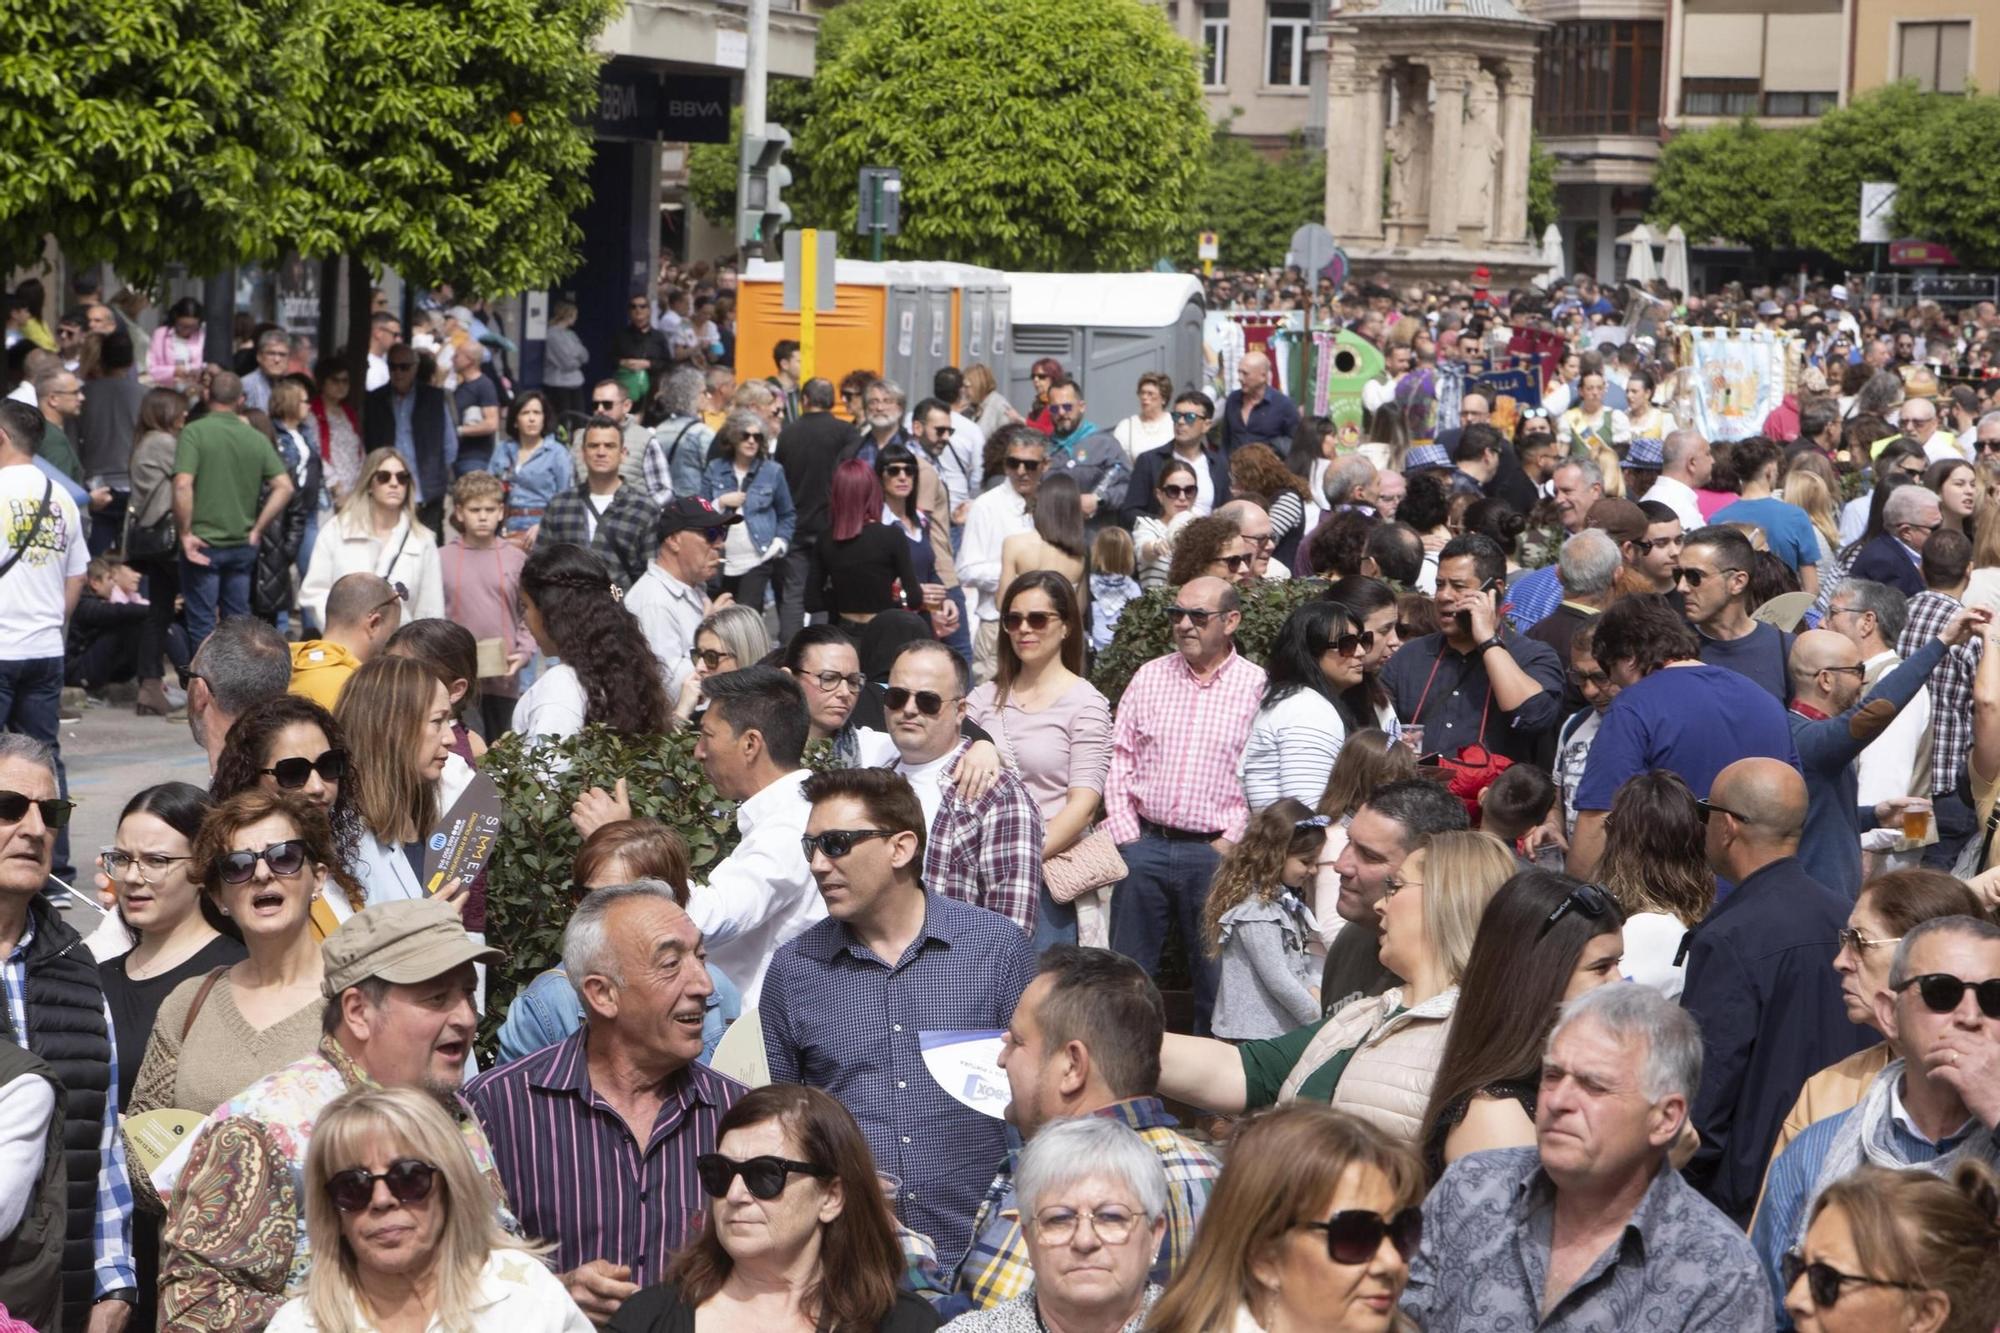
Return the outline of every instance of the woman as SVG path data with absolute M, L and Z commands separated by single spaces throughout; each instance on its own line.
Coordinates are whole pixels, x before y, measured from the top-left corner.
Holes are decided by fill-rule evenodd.
M 1086 1116 L 1056 1122 L 1039 1129 L 1021 1156 L 1013 1179 L 1033 1285 L 1019 1295 L 953 1320 L 946 1328 L 958 1333 L 1139 1333 L 1161 1290 L 1147 1280 L 1167 1227 L 1168 1187 L 1159 1152 L 1121 1119 Z
M 1506 555 L 1506 567 L 1510 577 L 1522 570 L 1517 556 L 1520 536 L 1528 529 L 1528 521 L 1507 501 L 1498 497 L 1480 497 L 1469 500 L 1462 512 L 1459 529 L 1464 533 L 1482 535 L 1495 542 Z
M 1424 1182 L 1420 1166 L 1407 1148 L 1368 1124 L 1324 1106 L 1298 1105 L 1260 1115 L 1238 1129 L 1227 1165 L 1214 1186 L 1191 1254 L 1152 1313 L 1148 1333 L 1250 1333 L 1380 1333 L 1411 1328 L 1396 1309 L 1421 1237 Z
M 764 421 L 753 412 L 731 411 L 717 435 L 714 446 L 725 455 L 706 464 L 703 493 L 725 514 L 739 514 L 744 521 L 727 525 L 720 587 L 741 605 L 761 610 L 773 568 L 789 548 L 796 528 L 793 498 L 782 468 L 768 452 L 768 432 Z
M 149 379 L 156 388 L 185 393 L 199 382 L 204 368 L 205 311 L 201 302 L 191 297 L 182 297 L 169 306 L 166 317 L 153 332 L 149 341 L 147 365 Z
M 1004 395 L 999 392 L 992 370 L 983 363 L 975 362 L 965 368 L 963 382 L 965 391 L 974 411 L 970 414 L 974 422 L 989 439 L 1002 427 L 1021 420 L 1019 413 L 1014 410 Z
M 1317 599 L 1300 605 L 1281 625 L 1266 662 L 1267 684 L 1238 761 L 1237 774 L 1252 814 L 1286 796 L 1310 807 L 1321 798 L 1345 737 L 1359 725 L 1341 696 L 1363 683 L 1363 661 L 1375 642 L 1344 604 Z
M 874 468 L 884 495 L 883 521 L 899 530 L 909 544 L 912 563 L 925 594 L 925 604 L 941 629 L 949 621 L 952 629 L 940 635 L 969 660 L 972 649 L 961 614 L 962 593 L 952 551 L 949 517 L 919 509 L 917 497 L 920 462 L 908 447 L 893 441 L 877 450 Z
M 315 543 L 309 568 L 299 594 L 300 606 L 320 624 L 324 624 L 326 602 L 334 584 L 349 573 L 372 572 L 407 591 L 405 615 L 412 618 L 441 617 L 444 613 L 442 574 L 435 536 L 417 516 L 413 474 L 405 458 L 392 447 L 372 450 L 361 463 L 362 485 L 349 494 L 328 530 Z
M 1542 403 L 1552 416 L 1559 417 L 1571 405 L 1581 373 L 1581 356 L 1575 349 L 1564 351 L 1559 363 L 1556 375 L 1543 386 Z
M 1168 586 L 1180 587 L 1196 578 L 1205 576 L 1221 578 L 1242 587 L 1249 582 L 1253 555 L 1249 542 L 1243 538 L 1234 521 L 1216 514 L 1188 521 L 1176 538 L 1167 577 Z
M 508 486 L 504 530 L 508 538 L 525 551 L 533 548 L 542 518 L 553 498 L 574 488 L 573 464 L 568 451 L 552 437 L 553 412 L 548 398 L 540 391 L 528 391 L 515 399 L 509 410 L 506 423 L 507 437 L 495 445 L 488 467 Z
M 1081 601 L 1086 596 L 1088 567 L 1086 530 L 1080 494 L 1073 478 L 1059 472 L 1042 480 L 1033 503 L 1033 530 L 1007 536 L 1002 543 L 1002 570 L 1000 587 L 1004 589 L 1026 573 L 1043 570 L 1054 571 L 1069 581 Z
M 923 592 L 906 538 L 895 528 L 880 522 L 885 502 L 881 487 L 867 463 L 851 458 L 835 467 L 830 490 L 830 528 L 819 540 L 817 555 L 823 582 L 815 597 L 809 589 L 808 611 L 828 611 L 836 621 L 859 628 L 884 611 L 900 606 L 921 614 L 924 607 Z
M 660 672 L 633 669 L 634 664 L 653 662 L 652 652 L 636 619 L 625 609 L 606 566 L 595 554 L 568 543 L 536 548 L 523 569 L 521 583 L 524 620 L 540 651 L 562 662 L 543 671 L 521 697 L 513 718 L 513 730 L 524 737 L 568 738 L 591 722 L 636 735 L 663 735 L 673 723 Z
M 1053 357 L 1042 357 L 1033 363 L 1030 374 L 1034 400 L 1027 415 L 1027 425 L 1044 434 L 1053 436 L 1049 408 L 1049 393 L 1054 382 L 1064 377 L 1065 373 L 1062 364 Z
M 1803 511 L 1812 524 L 1817 540 L 1820 567 L 1832 571 L 1840 546 L 1838 529 L 1839 511 L 1834 499 L 1836 493 L 1820 470 L 1824 467 L 1829 475 L 1832 467 L 1816 454 L 1801 455 L 1784 479 L 1781 498 Z M 1811 466 L 1807 460 L 1817 460 L 1818 466 Z
M 740 603 L 713 612 L 700 623 L 690 655 L 693 668 L 679 695 L 673 714 L 677 722 L 689 723 L 701 708 L 701 685 L 712 675 L 739 670 L 762 663 L 773 649 L 762 611 Z
M 1555 872 L 1533 869 L 1519 873 L 1494 895 L 1480 921 L 1460 989 L 1460 1000 L 1433 1087 L 1419 1140 L 1429 1181 L 1435 1183 L 1449 1164 L 1473 1151 L 1533 1145 L 1540 1069 L 1547 1039 L 1561 1006 L 1581 994 L 1619 979 L 1622 915 L 1616 902 L 1597 889 Z
M 1991 1171 L 1978 1161 L 1961 1164 L 1947 1181 L 1925 1173 L 1865 1166 L 1828 1187 L 1818 1198 L 1804 1242 L 1784 1261 L 1785 1309 L 1798 1333 L 1987 1333 L 2000 1324 L 2000 1270 L 1992 1261 L 2000 1240 L 2000 1190 Z
M 1271 525 L 1270 536 L 1274 545 L 1295 547 L 1305 521 L 1306 484 L 1291 472 L 1267 444 L 1255 443 L 1239 447 L 1229 460 L 1231 491 L 1235 497 L 1253 499 L 1267 511 Z
M 441 809 L 438 785 L 449 758 L 453 715 L 448 691 L 429 667 L 408 658 L 385 656 L 369 661 L 350 678 L 341 695 L 335 716 L 352 744 L 350 778 L 363 828 L 353 869 L 369 903 L 426 897 L 422 884 L 424 841 L 437 824 Z
M 823 1090 L 777 1083 L 747 1093 L 720 1117 L 715 1150 L 697 1158 L 696 1168 L 712 1203 L 700 1236 L 673 1258 L 661 1283 L 627 1298 L 607 1327 L 620 1333 L 928 1333 L 938 1319 L 920 1298 L 897 1289 L 904 1269 L 893 1217 L 866 1141 L 848 1110 Z
M 1346 691 L 1343 699 L 1348 715 L 1363 720 L 1363 724 L 1377 726 L 1395 736 L 1400 730 L 1391 698 L 1378 679 L 1383 666 L 1404 641 L 1396 591 L 1391 585 L 1378 578 L 1359 576 L 1339 580 L 1328 587 L 1323 596 L 1346 607 L 1363 632 L 1374 635 L 1373 645 L 1365 650 L 1361 660 L 1362 682 Z
M 1110 764 L 1112 719 L 1108 700 L 1082 676 L 1084 627 L 1078 603 L 1066 578 L 1049 571 L 1034 571 L 1006 584 L 1000 607 L 1001 634 L 995 679 L 977 687 L 969 697 L 967 717 L 994 738 L 1004 763 L 1021 777 L 1046 823 L 1043 863 L 1057 860 L 1089 836 L 1102 842 L 1109 834 L 1090 834 Z M 1077 939 L 1080 918 L 1090 926 L 1093 940 L 1107 924 L 1102 893 L 1095 891 L 1071 901 L 1057 902 L 1045 881 L 1039 892 L 1037 948 Z
M 488 749 L 486 741 L 464 723 L 466 711 L 481 702 L 477 692 L 478 672 L 478 646 L 470 630 L 450 620 L 436 618 L 411 621 L 399 627 L 383 645 L 383 654 L 414 660 L 427 667 L 446 688 L 452 710 L 449 749 L 468 765 L 476 764 Z
M 141 627 L 137 652 L 137 715 L 165 716 L 171 708 L 163 686 L 163 666 L 180 586 L 180 552 L 174 521 L 174 464 L 179 435 L 188 414 L 187 398 L 169 388 L 151 389 L 141 402 L 130 466 L 131 487 L 123 545 L 128 563 L 147 580 L 148 614 Z
M 1628 376 L 1626 386 L 1627 403 L 1626 416 L 1633 440 L 1649 440 L 1662 442 L 1679 427 L 1670 413 L 1654 406 L 1653 400 L 1658 381 L 1654 373 L 1644 368 L 1636 368 Z
M 1561 414 L 1558 439 L 1570 456 L 1596 457 L 1601 449 L 1610 448 L 1616 451 L 1628 445 L 1632 437 L 1631 423 L 1623 412 L 1604 405 L 1606 382 L 1602 369 L 1591 369 L 1579 378 L 1576 404 Z M 1612 474 L 1607 474 L 1606 481 L 1610 482 Z
M 386 1333 L 392 1330 L 470 1330 L 474 1333 L 592 1333 L 592 1326 L 535 1251 L 502 1230 L 495 1218 L 492 1187 L 474 1163 L 457 1126 L 436 1099 L 415 1088 L 352 1087 L 323 1110 L 314 1127 L 305 1162 L 305 1221 L 314 1261 L 304 1293 L 283 1304 L 266 1328 L 272 1333 Z
M 678 833 L 650 819 L 621 819 L 598 826 L 586 836 L 572 864 L 570 892 L 579 899 L 590 890 L 654 879 L 666 885 L 685 908 L 691 875 L 686 844 Z M 500 1063 L 516 1060 L 564 1040 L 583 1024 L 582 1001 L 560 965 L 542 973 L 516 995 L 496 1036 Z M 707 969 L 713 988 L 704 1022 L 702 1062 L 709 1062 L 726 1029 L 742 1012 L 741 994 L 712 963 Z
M 1166 409 L 1173 396 L 1172 379 L 1160 372 L 1141 373 L 1137 385 L 1138 411 L 1114 426 L 1113 436 L 1126 452 L 1128 462 L 1135 462 L 1140 453 L 1165 445 L 1173 440 L 1173 425 Z
M 287 693 L 252 704 L 229 729 L 211 781 L 210 795 L 219 802 L 251 789 L 297 795 L 317 806 L 328 820 L 333 841 L 333 864 L 350 869 L 356 864 L 363 828 L 351 780 L 351 755 L 345 733 L 332 714 L 312 700 Z M 321 940 L 364 901 L 357 892 L 351 902 L 316 904 L 313 927 Z
M 361 478 L 365 450 L 358 420 L 352 406 L 352 375 L 346 360 L 337 354 L 322 357 L 313 367 L 317 389 L 309 405 L 322 458 L 325 483 L 321 510 L 336 509 L 352 494 Z
M 1616 897 L 1624 913 L 1625 977 L 1660 990 L 1671 1000 L 1680 998 L 1685 968 L 1679 961 L 1685 935 L 1706 917 L 1715 904 L 1716 880 L 1704 857 L 1705 827 L 1698 802 L 1679 775 L 1663 769 L 1638 774 L 1618 788 L 1605 819 L 1605 847 L 1598 871 L 1600 883 Z
M 1301 485 L 1305 499 L 1304 516 L 1298 531 L 1302 536 L 1315 530 L 1331 508 L 1347 503 L 1364 502 L 1354 495 L 1344 493 L 1337 501 L 1328 495 L 1327 476 L 1339 454 L 1340 429 L 1332 419 L 1325 417 L 1302 418 L 1284 462 L 1287 469 Z M 1291 552 L 1282 552 L 1280 557 L 1295 568 L 1298 562 L 1289 558 Z
M 1154 495 L 1160 511 L 1158 516 L 1141 513 L 1135 520 L 1132 531 L 1142 589 L 1149 591 L 1166 586 L 1176 538 L 1190 521 L 1199 490 L 1192 465 L 1175 456 L 1171 456 L 1161 468 Z
M 1415 1145 L 1481 914 L 1491 896 L 1517 869 L 1512 853 L 1499 839 L 1477 831 L 1431 834 L 1404 862 L 1375 909 L 1381 922 L 1380 956 L 1383 966 L 1406 983 L 1379 996 L 1356 1000 L 1327 1018 L 1275 1039 L 1231 1045 L 1209 1038 L 1168 1035 L 1162 1050 L 1161 1094 L 1225 1114 L 1297 1101 L 1326 1102 L 1361 1117 L 1404 1145 Z
M 1960 532 L 1970 538 L 1973 533 L 1973 516 L 1978 505 L 1980 492 L 1976 471 L 1969 461 L 1953 458 L 1932 463 L 1925 471 L 1921 484 L 1939 497 L 1940 516 L 1943 528 Z

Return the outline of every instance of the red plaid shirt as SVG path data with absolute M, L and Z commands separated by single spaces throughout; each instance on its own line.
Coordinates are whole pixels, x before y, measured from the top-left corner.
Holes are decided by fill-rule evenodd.
M 1197 678 L 1178 651 L 1156 659 L 1140 668 L 1116 703 L 1112 761 L 1105 786 L 1106 824 L 1116 842 L 1123 844 L 1139 839 L 1141 820 L 1187 831 L 1217 830 L 1232 841 L 1242 838 L 1249 813 L 1236 768 L 1267 681 L 1263 669 L 1233 652 L 1206 680 Z
M 976 803 L 963 802 L 949 777 L 942 782 L 942 800 L 926 840 L 924 879 L 928 890 L 1006 916 L 1032 936 L 1035 924 L 1045 832 L 1043 817 L 1018 775 L 1004 768 L 992 788 Z M 962 742 L 954 753 L 954 761 L 970 743 Z

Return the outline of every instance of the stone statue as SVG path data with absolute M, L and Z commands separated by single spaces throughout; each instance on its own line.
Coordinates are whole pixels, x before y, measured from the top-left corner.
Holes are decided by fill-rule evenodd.
M 1396 120 L 1386 135 L 1390 159 L 1390 219 L 1396 222 L 1421 226 L 1427 220 L 1430 167 L 1431 129 L 1425 86 L 1421 80 L 1407 77 L 1397 83 L 1399 93 Z M 1417 86 L 1415 94 L 1410 93 L 1413 83 Z
M 1460 223 L 1463 227 L 1476 228 L 1481 239 L 1492 236 L 1494 209 L 1494 192 L 1499 173 L 1503 139 L 1499 118 L 1499 90 L 1494 76 L 1482 68 L 1474 77 L 1468 91 L 1461 143 L 1462 162 Z

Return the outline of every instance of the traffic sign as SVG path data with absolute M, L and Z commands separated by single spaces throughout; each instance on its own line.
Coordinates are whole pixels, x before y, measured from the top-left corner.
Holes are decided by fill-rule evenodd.
M 1219 241 L 1217 233 L 1213 231 L 1204 231 L 1199 235 L 1198 252 L 1198 258 L 1204 261 L 1214 261 L 1219 259 Z
M 1863 182 L 1861 186 L 1858 240 L 1862 243 L 1885 244 L 1893 240 L 1893 225 L 1898 186 L 1892 182 Z

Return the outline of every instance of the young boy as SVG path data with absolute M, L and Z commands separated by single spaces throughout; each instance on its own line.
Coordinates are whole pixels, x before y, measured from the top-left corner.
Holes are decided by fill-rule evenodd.
M 520 576 L 527 557 L 517 546 L 497 539 L 505 514 L 505 487 L 497 477 L 485 472 L 470 472 L 456 479 L 451 488 L 453 511 L 450 523 L 457 535 L 439 551 L 448 618 L 469 629 L 477 640 L 497 640 L 505 657 L 506 673 L 479 680 L 480 714 L 483 736 L 490 743 L 508 730 L 520 691 L 519 672 L 536 650 L 520 610 Z
M 70 621 L 65 677 L 68 685 L 81 685 L 94 706 L 107 702 L 105 691 L 109 684 L 134 680 L 137 670 L 140 629 L 150 611 L 146 602 L 138 596 L 140 575 L 111 554 L 94 558 L 86 568 L 86 585 Z
M 1479 794 L 1482 813 L 1480 828 L 1509 844 L 1522 868 L 1533 868 L 1537 863 L 1521 853 L 1521 840 L 1547 817 L 1555 804 L 1557 793 L 1555 784 L 1549 772 L 1531 764 L 1517 763 L 1504 770 Z

